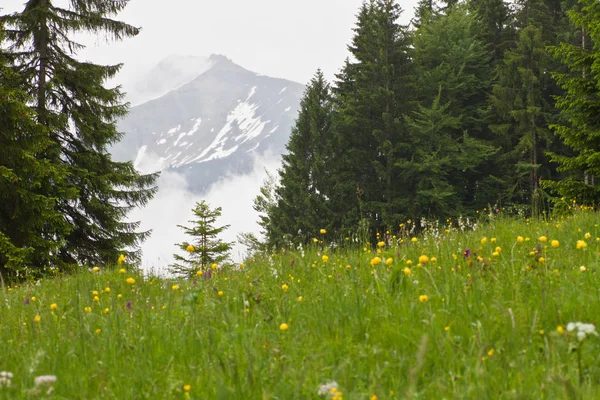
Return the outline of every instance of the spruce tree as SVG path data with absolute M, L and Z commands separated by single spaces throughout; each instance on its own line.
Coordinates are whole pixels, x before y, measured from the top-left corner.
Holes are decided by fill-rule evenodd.
M 579 7 L 569 11 L 569 18 L 580 31 L 581 42 L 577 43 L 563 43 L 553 48 L 553 53 L 569 70 L 564 73 L 558 72 L 553 75 L 558 83 L 566 92 L 556 102 L 564 120 L 550 126 L 563 143 L 571 150 L 571 154 L 550 153 L 550 159 L 558 165 L 558 169 L 563 175 L 561 180 L 545 181 L 545 185 L 570 200 L 575 199 L 581 204 L 600 204 L 600 190 L 597 184 L 600 173 L 600 120 L 600 100 L 598 94 L 600 86 L 600 3 L 594 0 L 580 0 Z
M 486 122 L 484 117 L 488 92 L 493 78 L 490 68 L 491 51 L 480 38 L 481 23 L 463 6 L 457 6 L 437 16 L 416 31 L 414 42 L 414 62 L 417 73 L 419 109 L 405 118 L 410 124 L 409 134 L 412 152 L 411 157 L 402 161 L 403 176 L 408 179 L 405 184 L 412 196 L 410 217 L 414 219 L 424 216 L 437 217 L 456 216 L 461 213 L 473 210 L 480 199 L 479 185 L 482 167 L 495 151 L 485 136 Z
M 543 40 L 542 22 L 546 20 L 548 11 L 542 0 L 526 0 L 520 4 L 517 16 L 520 27 L 514 48 L 506 52 L 503 63 L 500 68 L 500 79 L 493 89 L 491 100 L 498 117 L 498 123 L 490 126 L 497 136 L 497 142 L 503 149 L 497 163 L 504 167 L 505 199 L 511 202 L 530 204 L 532 214 L 536 215 L 541 212 L 542 200 L 542 193 L 539 187 L 539 181 L 545 175 L 543 158 L 552 138 L 547 127 L 551 119 L 552 105 L 547 95 L 548 86 L 552 85 L 547 69 L 550 64 L 546 46 L 552 43 Z
M 178 225 L 187 235 L 192 237 L 191 241 L 186 241 L 177 245 L 181 250 L 187 252 L 187 256 L 182 256 L 174 253 L 174 257 L 177 262 L 171 266 L 171 272 L 178 275 L 187 276 L 191 276 L 201 271 L 205 271 L 213 264 L 218 264 L 229 260 L 229 252 L 232 247 L 232 243 L 225 242 L 217 236 L 229 227 L 229 225 L 219 226 L 215 226 L 217 220 L 221 215 L 222 211 L 221 207 L 212 209 L 204 200 L 195 204 L 193 211 L 195 219 L 190 221 L 191 227 Z
M 6 61 L 0 55 L 0 274 L 4 277 L 21 277 L 25 275 L 38 276 L 43 270 L 34 268 L 42 266 L 49 267 L 55 264 L 58 251 L 62 243 L 60 239 L 70 232 L 70 226 L 56 209 L 57 198 L 60 196 L 66 198 L 73 197 L 75 193 L 67 191 L 60 192 L 53 189 L 66 178 L 66 168 L 61 165 L 53 165 L 48 156 L 56 152 L 56 144 L 48 138 L 47 132 L 35 119 L 35 114 L 26 106 L 30 98 L 21 90 L 18 76 L 6 66 Z M 0 31 L 0 43 L 2 40 L 2 31 Z
M 407 191 L 398 178 L 400 172 L 396 163 L 400 157 L 409 157 L 410 151 L 406 139 L 406 126 L 401 117 L 411 109 L 414 93 L 411 54 L 411 38 L 407 28 L 397 23 L 402 11 L 394 0 L 378 0 L 363 4 L 359 13 L 352 44 L 348 47 L 355 61 L 347 61 L 338 78 L 334 92 L 336 99 L 335 130 L 337 151 L 335 155 L 335 181 L 332 199 L 332 209 L 338 211 L 337 224 L 346 230 L 355 230 L 359 221 L 363 220 L 370 224 L 373 238 L 375 231 L 385 231 L 387 227 L 392 230 L 406 215 L 402 212 L 408 205 Z
M 329 228 L 334 214 L 329 208 L 329 196 L 331 191 L 330 162 L 332 151 L 332 100 L 329 85 L 319 69 L 307 86 L 300 107 L 299 114 L 286 147 L 288 153 L 283 156 L 283 166 L 279 173 L 280 181 L 277 191 L 278 201 L 270 216 L 272 234 L 270 240 L 272 244 L 279 243 L 287 236 L 295 242 L 305 242 L 322 228 Z
M 60 191 L 77 191 L 75 198 L 59 197 L 56 208 L 71 227 L 70 233 L 56 238 L 62 244 L 59 253 L 63 265 L 77 263 L 92 264 L 114 262 L 120 253 L 126 253 L 130 260 L 137 260 L 139 256 L 138 244 L 150 233 L 137 231 L 140 222 L 125 222 L 128 211 L 137 206 L 144 206 L 154 194 L 156 175 L 140 175 L 131 164 L 113 161 L 107 148 L 121 139 L 122 135 L 116 128 L 116 121 L 127 113 L 127 105 L 122 102 L 123 95 L 119 88 L 106 88 L 104 82 L 117 74 L 122 65 L 102 65 L 76 60 L 76 52 L 83 47 L 70 38 L 72 33 L 104 32 L 106 36 L 116 40 L 134 36 L 139 32 L 138 28 L 112 18 L 127 5 L 129 1 L 72 0 L 68 9 L 54 5 L 51 0 L 28 0 L 23 11 L 0 17 L 0 22 L 6 24 L 8 44 L 3 51 L 13 69 L 21 78 L 22 87 L 33 99 L 30 105 L 40 124 L 44 126 L 50 138 L 60 148 L 48 159 L 54 165 L 67 167 L 67 178 L 61 185 Z

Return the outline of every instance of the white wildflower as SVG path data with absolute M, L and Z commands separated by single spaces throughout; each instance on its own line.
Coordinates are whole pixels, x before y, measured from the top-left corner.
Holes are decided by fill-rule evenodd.
M 576 331 L 577 333 L 577 337 L 580 341 L 584 340 L 587 335 L 591 335 L 598 336 L 594 324 L 578 322 L 571 322 L 567 324 L 567 331 L 571 332 Z
M 338 383 L 334 381 L 332 381 L 325 384 L 320 385 L 318 392 L 319 395 L 324 396 L 330 394 L 332 389 L 338 389 Z
M 38 387 L 45 384 L 52 384 L 56 382 L 57 381 L 57 377 L 53 375 L 43 375 L 35 378 L 34 381 L 35 386 Z
M 11 381 L 13 377 L 13 375 L 11 372 L 5 371 L 0 371 L 0 388 L 5 387 L 10 387 L 11 385 Z

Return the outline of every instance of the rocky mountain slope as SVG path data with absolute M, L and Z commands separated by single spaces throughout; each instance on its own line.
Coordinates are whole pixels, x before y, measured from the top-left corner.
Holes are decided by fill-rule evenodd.
M 119 122 L 119 128 L 125 135 L 122 141 L 112 149 L 113 157 L 122 160 L 134 160 L 136 167 L 143 172 L 170 170 L 184 174 L 191 190 L 199 194 L 205 191 L 214 183 L 228 175 L 238 175 L 248 173 L 252 170 L 254 161 L 268 155 L 279 156 L 283 153 L 296 117 L 304 87 L 296 82 L 264 76 L 247 70 L 223 56 L 213 55 L 207 59 L 197 58 L 175 58 L 164 60 L 137 84 L 124 86 L 130 93 L 130 100 L 143 101 L 144 97 L 160 96 L 133 107 L 128 116 Z

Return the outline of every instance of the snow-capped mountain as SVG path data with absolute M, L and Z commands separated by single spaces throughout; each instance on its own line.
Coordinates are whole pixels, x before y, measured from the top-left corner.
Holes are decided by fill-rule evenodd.
M 212 67 L 213 61 L 207 57 L 192 56 L 172 55 L 163 59 L 157 64 L 147 71 L 133 71 L 125 68 L 125 74 L 129 76 L 128 80 L 131 84 L 125 84 L 127 92 L 126 100 L 133 106 L 135 106 L 160 97 L 177 88 L 189 82 Z
M 228 174 L 237 175 L 251 172 L 255 157 L 267 154 L 278 156 L 283 153 L 296 117 L 304 86 L 291 81 L 263 76 L 245 69 L 223 56 L 213 55 L 207 59 L 193 58 L 164 60 L 145 77 L 152 81 L 131 86 L 133 95 L 141 98 L 167 91 L 162 96 L 131 108 L 129 115 L 119 122 L 119 129 L 126 134 L 122 141 L 111 150 L 116 159 L 134 160 L 136 168 L 144 172 L 168 169 L 175 170 L 184 174 L 191 189 L 197 192 L 205 191 L 213 183 Z

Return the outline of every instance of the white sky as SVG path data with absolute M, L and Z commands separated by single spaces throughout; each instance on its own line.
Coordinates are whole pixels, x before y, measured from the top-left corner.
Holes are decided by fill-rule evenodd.
M 306 83 L 319 67 L 330 80 L 341 66 L 348 53 L 346 47 L 351 38 L 356 14 L 363 0 L 132 0 L 128 6 L 117 18 L 133 25 L 143 27 L 139 36 L 117 43 L 107 43 L 101 38 L 86 37 L 83 43 L 89 47 L 79 55 L 83 58 L 102 63 L 115 63 L 124 62 L 130 67 L 146 67 L 171 54 L 207 56 L 214 53 L 225 55 L 239 65 L 261 74 Z M 1 0 L 2 13 L 20 11 L 27 0 Z M 404 9 L 403 24 L 410 20 L 416 0 L 404 0 L 399 2 Z M 68 0 L 52 0 L 55 5 L 64 5 Z

